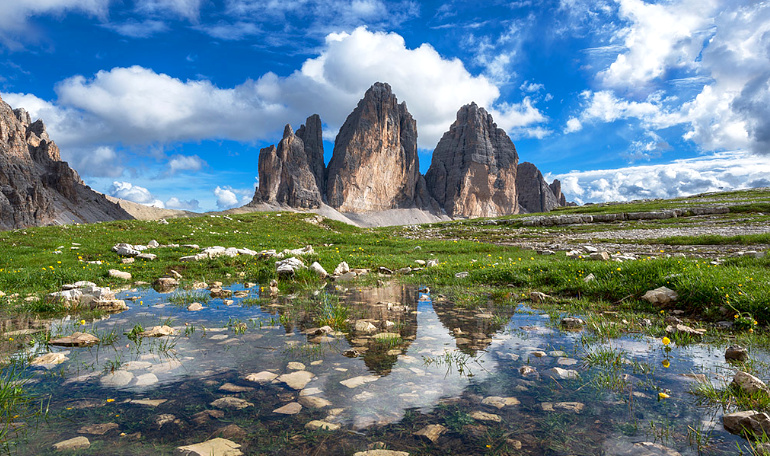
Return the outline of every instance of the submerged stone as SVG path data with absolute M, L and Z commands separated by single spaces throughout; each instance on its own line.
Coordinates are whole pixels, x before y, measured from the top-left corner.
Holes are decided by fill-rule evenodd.
M 297 402 L 292 402 L 272 411 L 275 413 L 288 415 L 292 415 L 296 414 L 300 412 L 302 408 L 301 404 Z
M 332 431 L 339 430 L 341 426 L 339 424 L 331 423 L 325 421 L 319 420 L 315 420 L 308 422 L 304 427 L 309 430 L 323 430 Z
M 507 397 L 491 396 L 483 399 L 481 404 L 492 406 L 501 409 L 507 406 L 511 406 L 520 404 L 520 401 L 514 397 Z
M 53 449 L 57 451 L 72 450 L 86 449 L 90 447 L 90 441 L 86 437 L 81 436 L 59 442 L 53 445 Z
M 91 334 L 79 332 L 76 332 L 71 335 L 51 340 L 49 344 L 53 345 L 64 346 L 86 346 L 96 344 L 101 341 L 95 336 Z
M 475 411 L 470 413 L 470 417 L 476 420 L 482 421 L 501 422 L 501 416 L 493 414 L 480 411 Z
M 178 447 L 176 454 L 184 456 L 239 456 L 243 454 L 239 449 L 242 446 L 226 439 L 220 438 L 216 438 L 196 444 Z
M 277 381 L 285 383 L 286 385 L 295 390 L 301 390 L 311 381 L 314 376 L 314 374 L 308 371 L 296 371 L 291 373 L 282 375 L 276 378 Z
M 99 435 L 104 435 L 110 431 L 118 429 L 119 425 L 117 423 L 109 422 L 111 423 L 96 424 L 88 426 L 81 427 L 77 432 L 82 434 Z
M 272 372 L 266 371 L 261 372 L 248 374 L 245 378 L 245 380 L 252 382 L 263 384 L 264 383 L 268 383 L 277 378 L 279 375 Z
M 432 443 L 436 443 L 442 434 L 446 432 L 447 428 L 439 424 L 431 424 L 433 425 L 428 425 L 413 434 L 418 437 L 422 438 Z
M 238 410 L 253 406 L 255 405 L 243 399 L 228 396 L 216 400 L 210 403 L 211 406 L 222 409 L 234 409 Z

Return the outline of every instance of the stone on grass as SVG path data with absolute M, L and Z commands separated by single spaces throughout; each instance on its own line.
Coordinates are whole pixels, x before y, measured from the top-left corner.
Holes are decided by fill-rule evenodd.
M 470 272 L 464 271 L 462 272 L 455 273 L 455 278 L 464 278 L 468 277 L 469 273 Z
M 226 439 L 220 438 L 216 438 L 192 445 L 177 447 L 176 455 L 187 456 L 239 456 L 243 454 L 239 449 L 242 446 Z
M 343 261 L 337 266 L 333 272 L 333 276 L 334 274 L 335 276 L 344 274 L 350 271 L 349 265 L 345 262 Z
M 681 324 L 674 325 L 668 325 L 665 330 L 668 334 L 677 333 L 698 337 L 702 337 L 705 332 L 706 334 L 706 329 L 697 329 Z
M 226 397 L 220 398 L 210 403 L 211 406 L 222 409 L 234 409 L 238 410 L 246 408 L 255 405 L 243 399 L 234 397 L 228 396 Z
M 286 385 L 295 390 L 302 390 L 310 381 L 314 377 L 313 373 L 306 371 L 296 371 L 291 373 L 282 375 L 276 378 L 277 381 L 285 383 Z
M 341 426 L 338 424 L 333 423 L 329 423 L 325 421 L 319 420 L 314 420 L 309 422 L 305 425 L 305 429 L 312 430 L 321 430 L 334 431 L 339 430 Z
M 743 362 L 748 360 L 748 350 L 740 345 L 733 345 L 726 348 L 725 354 L 725 361 L 736 361 Z
M 748 373 L 740 371 L 735 374 L 732 383 L 732 387 L 739 389 L 748 394 L 753 394 L 762 391 L 767 392 L 768 390 L 766 384 L 758 378 Z
M 273 410 L 273 414 L 274 413 L 289 415 L 294 415 L 300 412 L 303 406 L 297 402 L 291 402 L 277 409 Z
M 667 304 L 678 300 L 678 294 L 674 291 L 664 286 L 648 291 L 641 298 L 653 304 Z
M 600 261 L 606 261 L 610 260 L 610 255 L 605 251 L 601 251 L 603 252 L 595 252 L 590 254 L 589 257 L 591 260 Z
M 90 447 L 90 441 L 86 437 L 81 436 L 59 442 L 53 445 L 53 449 L 57 451 L 74 450 L 86 449 Z
M 327 271 L 317 262 L 313 262 L 310 267 L 310 269 L 314 272 L 322 279 L 326 278 L 328 275 Z
M 86 346 L 96 344 L 100 341 L 97 337 L 91 334 L 79 332 L 76 332 L 71 335 L 51 340 L 49 344 L 53 345 L 64 346 Z
M 447 428 L 439 424 L 432 424 L 426 426 L 412 435 L 414 435 L 428 441 L 432 443 L 436 443 L 442 434 L 446 432 Z
M 129 280 L 133 279 L 131 273 L 114 269 L 110 269 L 107 274 L 111 277 L 120 279 L 125 280 Z

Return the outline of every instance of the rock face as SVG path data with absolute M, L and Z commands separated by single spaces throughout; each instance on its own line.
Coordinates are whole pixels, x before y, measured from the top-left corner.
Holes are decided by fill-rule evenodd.
M 518 196 L 518 202 L 522 211 L 533 213 L 538 212 L 547 212 L 558 206 L 559 202 L 552 189 L 542 176 L 542 174 L 535 165 L 529 162 L 523 162 L 518 165 L 516 179 L 516 189 Z
M 84 184 L 76 172 L 61 160 L 59 148 L 49 137 L 42 119 L 32 122 L 28 113 L 22 108 L 14 110 L 0 98 L 0 229 L 11 229 L 50 224 L 103 221 L 132 218 L 127 212 Z
M 425 177 L 428 190 L 432 196 L 445 210 L 450 217 L 485 217 L 505 215 L 517 213 L 519 208 L 517 196 L 516 183 L 518 156 L 514 145 L 506 133 L 495 124 L 491 115 L 474 103 L 460 107 L 456 120 L 442 137 L 434 151 L 431 165 Z
M 259 187 L 252 201 L 287 205 L 300 208 L 318 208 L 323 201 L 324 177 L 323 147 L 320 116 L 314 115 L 307 119 L 306 124 L 301 126 L 295 135 L 290 125 L 286 125 L 282 139 L 277 146 L 271 146 L 260 150 L 258 167 L 259 177 Z
M 559 206 L 566 206 L 567 204 L 566 198 L 561 189 L 561 183 L 558 179 L 554 179 L 554 180 L 549 186 L 556 199 Z
M 375 82 L 346 120 L 337 136 L 332 157 L 328 167 L 327 194 L 328 204 L 342 212 L 358 212 L 377 211 L 414 206 L 420 180 L 417 146 L 416 122 L 408 111 L 405 103 L 399 104 L 389 85 Z

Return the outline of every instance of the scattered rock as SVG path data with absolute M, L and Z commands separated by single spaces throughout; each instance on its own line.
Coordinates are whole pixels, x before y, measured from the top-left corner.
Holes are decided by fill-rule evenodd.
M 512 406 L 520 404 L 520 401 L 514 397 L 507 397 L 491 396 L 483 399 L 481 403 L 487 405 L 501 409 L 507 406 Z
M 286 385 L 295 390 L 302 390 L 310 381 L 314 376 L 311 372 L 305 371 L 298 371 L 287 374 L 284 374 L 276 378 L 277 381 L 285 383 Z
M 310 408 L 314 408 L 314 409 L 327 407 L 332 405 L 330 401 L 319 397 L 307 395 L 308 396 L 302 396 L 297 400 L 301 405 Z
M 436 443 L 441 435 L 447 431 L 447 428 L 439 424 L 432 424 L 426 426 L 412 435 L 422 438 L 432 443 Z
M 301 404 L 297 402 L 291 402 L 277 409 L 273 410 L 273 414 L 274 413 L 289 415 L 294 415 L 300 412 L 302 408 Z
M 376 376 L 371 375 L 367 376 L 358 376 L 339 382 L 343 385 L 351 389 L 362 385 L 366 383 L 373 382 L 380 378 Z
M 759 436 L 766 434 L 770 434 L 770 417 L 767 413 L 750 410 L 723 415 L 723 425 L 726 430 L 733 434 L 748 436 L 754 435 Z
M 540 405 L 544 411 L 550 411 L 548 412 L 559 411 L 569 411 L 579 413 L 584 409 L 584 404 L 577 402 L 558 402 L 554 403 L 550 402 L 542 402 Z
M 222 391 L 232 393 L 237 393 L 253 391 L 255 388 L 249 387 L 236 385 L 228 382 L 220 386 L 219 390 Z
M 317 262 L 313 262 L 310 267 L 310 269 L 314 272 L 322 279 L 327 278 L 328 274 L 324 268 Z
M 53 445 L 53 449 L 57 451 L 86 449 L 90 447 L 90 441 L 86 437 L 80 436 L 74 438 L 59 442 Z
M 248 436 L 246 430 L 235 424 L 231 424 L 217 430 L 215 434 L 223 438 L 228 439 L 244 439 Z
M 229 440 L 221 438 L 216 438 L 196 444 L 178 447 L 176 453 L 177 454 L 183 456 L 239 456 L 243 454 L 239 449 L 242 446 Z
M 666 332 L 671 334 L 672 333 L 679 333 L 686 334 L 697 337 L 701 337 L 705 332 L 706 334 L 706 329 L 695 329 L 685 325 L 681 324 L 674 325 L 670 325 L 666 327 Z
M 370 334 L 376 332 L 378 328 L 371 323 L 367 321 L 363 320 L 356 320 L 354 327 L 355 332 Z
M 647 291 L 641 298 L 653 304 L 667 304 L 678 300 L 678 294 L 674 291 L 664 286 L 651 290 Z
M 101 341 L 95 336 L 91 334 L 79 332 L 76 332 L 71 335 L 51 340 L 49 344 L 53 345 L 62 346 L 86 346 L 96 344 Z
M 187 308 L 188 311 L 199 311 L 203 309 L 204 308 L 201 303 L 196 302 L 192 302 Z
M 111 277 L 120 279 L 125 280 L 130 280 L 132 279 L 132 275 L 130 273 L 114 269 L 110 269 L 107 274 Z
M 740 345 L 733 345 L 726 348 L 725 354 L 725 361 L 736 361 L 743 362 L 748 360 L 748 350 Z
M 88 426 L 84 426 L 80 428 L 77 432 L 82 434 L 97 435 L 104 435 L 110 431 L 118 429 L 119 425 L 117 423 L 109 422 L 111 423 L 96 424 Z
M 308 422 L 304 427 L 309 430 L 321 430 L 334 431 L 339 430 L 341 426 L 338 424 L 333 423 L 329 423 L 325 421 L 319 420 L 315 420 Z
M 459 272 L 455 274 L 455 278 L 464 278 L 468 277 L 469 273 L 470 272 L 464 271 L 463 272 Z
M 534 292 L 530 292 L 530 298 L 533 302 L 538 303 L 544 302 L 547 300 L 551 299 L 551 296 L 541 292 L 533 291 Z
M 65 354 L 60 352 L 54 353 L 48 353 L 38 356 L 29 364 L 34 365 L 49 365 L 60 364 L 69 359 Z
M 169 336 L 174 335 L 175 331 L 172 327 L 165 325 L 161 326 L 155 326 L 147 330 L 140 333 L 140 336 L 145 337 L 156 337 Z
M 227 396 L 216 400 L 210 403 L 211 406 L 222 409 L 234 409 L 238 410 L 246 408 L 255 405 L 243 399 Z
M 739 389 L 748 394 L 753 394 L 762 391 L 768 392 L 766 384 L 758 378 L 746 372 L 739 371 L 735 375 L 731 384 L 735 388 Z
M 470 413 L 470 417 L 476 420 L 483 421 L 500 422 L 502 421 L 500 416 L 493 414 L 480 411 L 474 411 Z
M 569 330 L 577 330 L 581 329 L 585 324 L 584 320 L 579 318 L 571 317 L 562 318 L 561 323 L 562 328 Z
M 118 370 L 110 373 L 100 378 L 100 382 L 103 386 L 108 387 L 122 387 L 128 385 L 135 377 L 133 373 L 126 371 L 122 370 Z
M 170 292 L 174 290 L 178 287 L 179 283 L 177 279 L 169 277 L 161 277 L 156 280 L 153 284 L 153 288 L 160 293 L 166 293 Z
M 295 257 L 292 257 L 276 262 L 276 271 L 279 276 L 290 277 L 294 277 L 296 269 L 297 270 L 306 268 L 303 262 L 299 259 Z
M 607 252 L 603 251 L 602 252 L 598 252 L 590 253 L 589 257 L 591 260 L 600 261 L 606 261 L 610 260 L 610 256 Z
M 561 379 L 565 380 L 570 379 L 578 379 L 579 375 L 577 371 L 565 369 L 557 367 L 554 367 L 543 372 L 545 376 L 556 379 Z

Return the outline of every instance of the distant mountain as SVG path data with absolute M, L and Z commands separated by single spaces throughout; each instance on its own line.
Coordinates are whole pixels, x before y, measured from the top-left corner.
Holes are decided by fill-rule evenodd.
M 558 180 L 549 185 L 535 166 L 526 162 L 519 165 L 516 148 L 504 130 L 498 128 L 490 113 L 473 103 L 461 107 L 454 122 L 443 136 L 434 150 L 431 165 L 424 177 L 419 172 L 416 122 L 409 112 L 405 103 L 399 103 L 389 84 L 377 82 L 369 89 L 342 126 L 336 138 L 333 153 L 328 168 L 324 168 L 321 123 L 319 115 L 313 115 L 293 134 L 290 124 L 285 127 L 283 138 L 278 145 L 262 149 L 259 156 L 259 185 L 251 205 L 256 206 L 260 203 L 312 209 L 327 204 L 341 213 L 358 214 L 407 209 L 416 209 L 451 217 L 488 217 L 527 212 L 545 212 L 565 203 Z
M 28 113 L 23 109 L 14 110 L 0 98 L 0 229 L 12 229 L 43 225 L 103 221 L 133 218 L 118 205 L 108 201 L 103 195 L 93 191 L 83 183 L 77 173 L 61 160 L 59 148 L 49 137 L 42 119 L 32 122 Z

